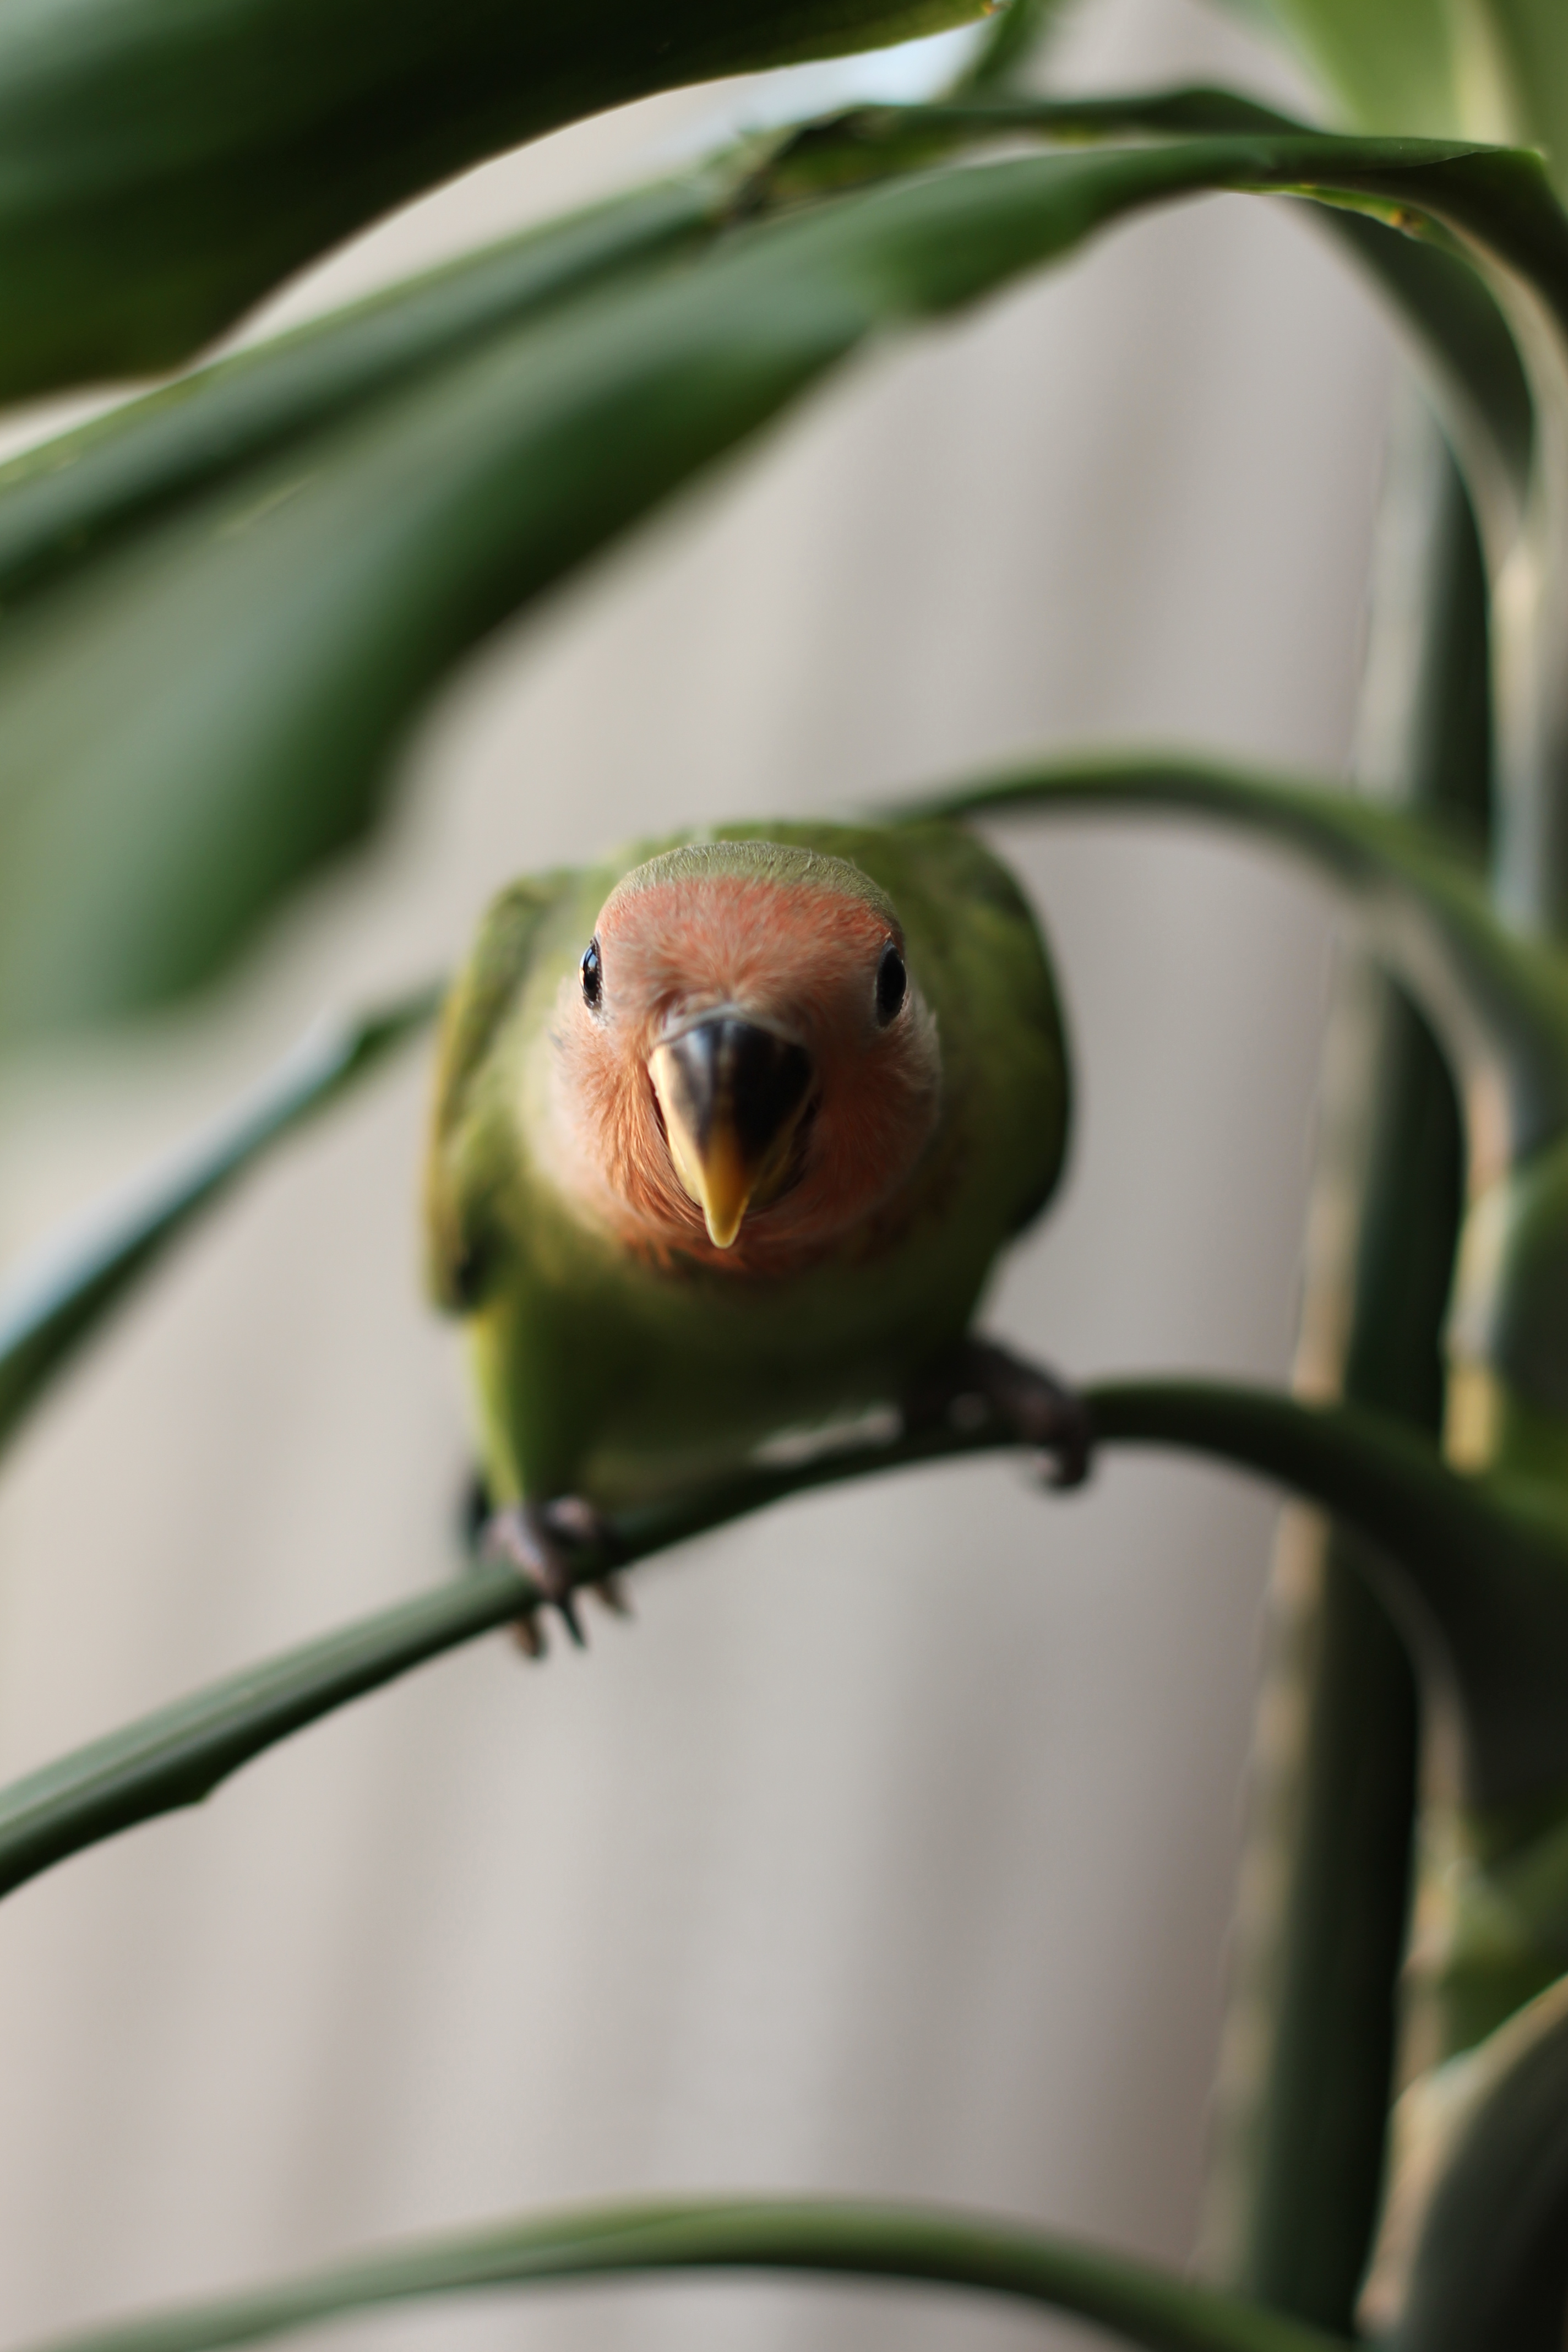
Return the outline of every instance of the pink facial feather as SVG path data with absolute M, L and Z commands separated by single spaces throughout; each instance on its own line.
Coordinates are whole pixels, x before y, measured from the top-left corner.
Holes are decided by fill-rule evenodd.
M 874 1011 L 878 963 L 889 937 L 903 944 L 877 907 L 841 889 L 792 879 L 718 874 L 615 890 L 598 918 L 604 992 L 596 1013 L 586 1005 L 575 975 L 563 985 L 556 1018 L 555 1115 L 564 1177 L 587 1214 L 628 1246 L 662 1263 L 677 1252 L 738 1275 L 777 1276 L 888 1234 L 886 1210 L 919 1160 L 937 1120 L 941 1064 L 934 1021 L 912 981 L 900 1012 L 882 1028 Z M 716 1251 L 674 1170 L 647 1065 L 658 1045 L 689 1020 L 720 1009 L 742 1014 L 805 1046 L 815 1066 L 812 1094 L 790 1182 L 773 1202 L 751 1211 L 731 1250 Z

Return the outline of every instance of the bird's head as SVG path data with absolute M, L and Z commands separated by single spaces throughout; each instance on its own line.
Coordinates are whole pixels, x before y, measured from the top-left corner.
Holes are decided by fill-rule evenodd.
M 784 1270 L 851 1233 L 890 1198 L 919 1160 L 936 1121 L 941 1077 L 936 1024 L 907 965 L 902 930 L 891 902 L 858 868 L 836 857 L 761 841 L 690 845 L 656 858 L 623 877 L 604 904 L 577 970 L 563 986 L 554 1026 L 556 1126 L 566 1151 L 562 1175 L 586 1213 L 656 1253 L 678 1247 L 742 1270 Z

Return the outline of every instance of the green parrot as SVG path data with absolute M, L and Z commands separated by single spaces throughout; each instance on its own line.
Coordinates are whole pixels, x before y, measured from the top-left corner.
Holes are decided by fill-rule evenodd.
M 1070 1098 L 1067 1052 L 1049 961 L 1030 908 L 1005 866 L 962 827 L 924 822 L 879 825 L 744 824 L 632 848 L 602 867 L 519 880 L 494 900 L 445 1008 L 426 1189 L 429 1257 L 437 1298 L 467 1320 L 480 1420 L 485 1549 L 521 1564 L 562 1607 L 573 1633 L 571 1551 L 606 1536 L 615 1509 L 733 1471 L 768 1442 L 887 1408 L 929 1422 L 978 1395 L 1027 1442 L 1056 1455 L 1059 1484 L 1083 1475 L 1089 1433 L 1081 1406 L 1058 1381 L 970 1333 L 993 1262 L 1049 1197 L 1062 1167 Z

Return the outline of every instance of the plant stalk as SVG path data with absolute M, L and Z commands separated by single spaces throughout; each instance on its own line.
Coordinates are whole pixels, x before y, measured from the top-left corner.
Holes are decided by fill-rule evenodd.
M 1402 1640 L 1367 1578 L 1354 1538 L 1296 1507 L 1286 1512 L 1277 1547 L 1205 2233 L 1205 2267 L 1237 2291 L 1318 2325 L 1349 2333 L 1379 2207 L 1396 2035 L 1396 1990 L 1407 1926 L 1419 1734 L 1415 1675 Z M 1299 1389 L 1379 1407 L 1436 1434 L 1443 1412 L 1441 1333 L 1463 1201 L 1463 1144 L 1453 1084 L 1426 1024 L 1401 992 L 1359 951 L 1342 951 L 1327 1046 L 1297 1369 Z M 1456 467 L 1426 407 L 1407 394 L 1394 420 L 1379 531 L 1356 767 L 1371 789 L 1480 833 L 1487 823 L 1489 761 L 1485 578 L 1475 528 Z

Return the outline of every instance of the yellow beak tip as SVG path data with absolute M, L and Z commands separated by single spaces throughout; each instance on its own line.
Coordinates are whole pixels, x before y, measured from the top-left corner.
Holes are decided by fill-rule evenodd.
M 704 1220 L 710 1241 L 716 1249 L 725 1250 L 732 1246 L 740 1233 L 744 1215 L 744 1202 L 732 1210 L 720 1211 L 706 1201 L 703 1204 Z

